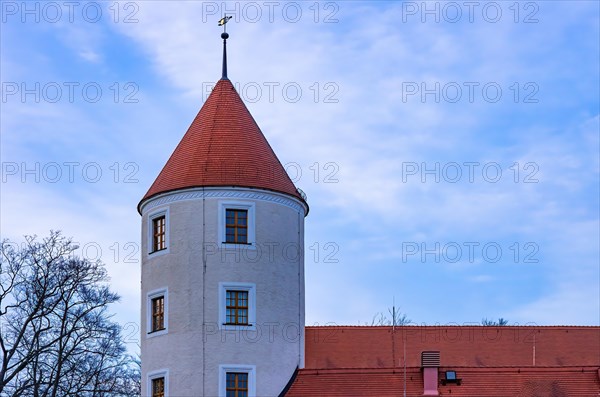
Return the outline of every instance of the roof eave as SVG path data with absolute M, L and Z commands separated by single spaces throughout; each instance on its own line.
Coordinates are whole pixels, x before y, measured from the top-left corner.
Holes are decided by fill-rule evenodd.
M 181 192 L 193 189 L 212 188 L 232 188 L 253 189 L 276 193 L 285 195 L 294 199 L 298 200 L 305 210 L 304 217 L 308 215 L 310 208 L 306 200 L 299 195 L 293 195 L 287 192 L 262 187 L 252 186 L 230 185 L 198 185 L 194 186 L 190 186 L 171 189 L 157 192 L 149 196 L 145 197 L 138 203 L 137 208 L 139 214 L 142 215 L 142 211 L 141 210 L 144 203 L 160 195 L 172 193 L 181 191 Z

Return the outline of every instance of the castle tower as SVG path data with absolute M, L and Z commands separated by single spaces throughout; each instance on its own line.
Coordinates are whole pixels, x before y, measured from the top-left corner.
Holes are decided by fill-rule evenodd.
M 141 328 L 142 396 L 162 397 L 235 396 L 278 396 L 293 376 L 296 369 L 304 366 L 304 220 L 309 210 L 304 196 L 294 185 L 227 76 L 226 47 L 227 33 L 223 33 L 223 74 L 164 167 L 138 206 L 142 219 L 142 295 Z

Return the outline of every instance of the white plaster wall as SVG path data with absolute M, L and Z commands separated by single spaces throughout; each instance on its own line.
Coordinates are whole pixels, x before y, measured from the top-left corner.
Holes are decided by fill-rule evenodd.
M 193 189 L 194 194 L 183 196 L 181 191 L 160 196 L 145 203 L 142 209 L 142 296 L 141 335 L 143 396 L 147 395 L 147 374 L 158 369 L 169 368 L 169 396 L 176 397 L 218 396 L 219 364 L 256 365 L 256 396 L 277 396 L 289 380 L 296 367 L 304 365 L 304 208 L 299 201 L 277 193 L 246 189 L 206 189 Z M 218 330 L 219 282 L 242 282 L 256 284 L 256 331 L 238 330 Z M 255 203 L 256 248 L 222 249 L 218 240 L 218 216 L 219 201 L 232 201 Z M 168 334 L 146 337 L 147 292 L 168 287 Z M 168 206 L 169 212 L 169 253 L 148 255 L 148 215 Z

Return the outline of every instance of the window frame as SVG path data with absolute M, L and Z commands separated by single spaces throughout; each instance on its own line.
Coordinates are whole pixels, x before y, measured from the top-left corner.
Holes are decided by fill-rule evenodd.
M 147 250 L 149 256 L 154 257 L 163 254 L 168 253 L 170 249 L 170 235 L 169 231 L 170 227 L 169 210 L 168 208 L 164 208 L 148 215 L 148 232 L 147 241 L 148 245 Z M 160 217 L 164 217 L 164 242 L 165 248 L 158 250 L 154 250 L 154 236 L 155 232 L 154 227 L 154 221 Z
M 226 387 L 225 391 L 227 395 L 231 391 L 236 393 L 240 392 L 244 392 L 249 393 L 249 376 L 248 372 L 237 372 L 227 371 L 225 374 L 225 379 Z M 234 390 L 230 390 L 229 385 L 229 378 L 231 374 L 234 379 Z M 239 385 L 240 381 L 245 377 L 245 388 L 242 389 Z M 162 377 L 158 379 L 163 379 Z M 233 396 L 236 397 L 238 396 Z
M 247 209 L 231 208 L 225 208 L 225 239 L 224 243 L 229 244 L 241 244 L 248 245 L 248 218 L 249 214 Z M 246 238 L 246 242 L 237 241 L 239 236 L 238 232 L 244 228 L 246 232 L 245 234 Z M 228 235 L 228 230 L 231 226 L 234 230 L 234 241 L 227 241 Z M 245 214 L 246 225 L 243 225 L 237 222 L 239 221 L 238 215 L 241 214 Z M 228 223 L 229 216 L 228 215 L 229 211 L 235 213 L 234 218 L 235 219 L 233 224 Z
M 152 218 L 152 252 L 162 251 L 162 250 L 166 249 L 166 215 L 160 215 Z M 160 232 L 156 230 L 161 229 Z
M 240 290 L 234 289 L 226 289 L 225 293 L 226 295 L 226 320 L 224 325 L 241 325 L 246 326 L 251 325 L 249 318 L 249 291 L 244 289 Z M 246 310 L 246 322 L 239 322 L 240 314 L 242 310 Z M 230 316 L 228 312 L 230 309 L 235 311 L 235 322 L 230 322 L 229 319 Z M 230 293 L 235 295 L 235 305 L 229 305 L 230 297 Z M 243 300 L 244 294 L 245 296 L 246 305 L 242 306 L 239 302 Z M 240 295 L 242 295 L 242 299 L 240 299 Z
M 153 390 L 152 388 L 154 380 L 162 378 L 164 379 L 164 387 L 163 391 L 164 397 L 169 397 L 169 369 L 161 369 L 148 373 L 147 378 L 147 393 L 146 393 L 148 397 L 153 397 Z
M 218 220 L 218 238 L 219 246 L 224 249 L 238 248 L 245 249 L 256 249 L 255 220 L 256 206 L 254 202 L 242 201 L 219 201 Z M 245 243 L 227 242 L 226 227 L 226 218 L 227 210 L 243 210 L 247 211 L 247 242 Z
M 248 397 L 256 397 L 256 365 L 232 364 L 220 364 L 219 367 L 219 397 L 227 397 L 226 388 L 227 384 L 226 379 L 227 373 L 248 373 Z
M 151 379 L 151 396 L 154 397 L 164 397 L 165 391 L 165 378 L 163 377 L 158 377 Z M 162 381 L 162 391 L 160 391 L 160 395 L 158 396 L 155 395 L 155 383 L 160 382 L 158 381 Z
M 219 321 L 218 326 L 220 330 L 256 330 L 256 284 L 252 283 L 228 282 L 219 282 Z M 227 324 L 227 291 L 243 291 L 248 293 L 248 317 L 247 315 L 248 324 Z
M 168 316 L 169 312 L 168 305 L 169 300 L 168 297 L 168 288 L 164 288 L 158 289 L 151 291 L 147 293 L 146 306 L 146 338 L 153 337 L 163 335 L 168 333 Z M 163 307 L 163 324 L 164 328 L 160 330 L 152 331 L 153 323 L 153 300 L 162 296 L 164 300 Z
M 151 317 L 151 332 L 159 332 L 165 330 L 165 299 L 164 295 L 157 295 L 157 296 L 150 298 L 150 302 L 151 308 L 150 307 Z M 160 300 L 160 306 L 162 306 L 158 311 L 157 308 L 156 302 Z M 155 327 L 157 322 L 157 318 L 160 318 L 160 327 Z

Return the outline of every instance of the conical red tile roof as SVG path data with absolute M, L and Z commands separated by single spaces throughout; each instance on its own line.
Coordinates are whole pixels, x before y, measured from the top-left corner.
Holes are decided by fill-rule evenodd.
M 181 189 L 196 187 L 219 187 L 230 186 L 266 189 L 290 195 L 304 201 L 232 84 L 229 79 L 220 79 L 164 167 L 140 203 L 158 194 Z

